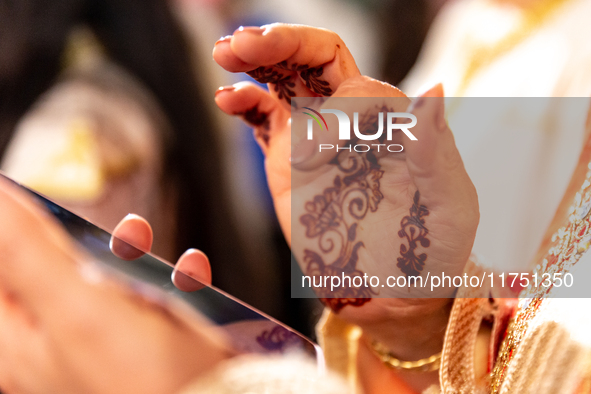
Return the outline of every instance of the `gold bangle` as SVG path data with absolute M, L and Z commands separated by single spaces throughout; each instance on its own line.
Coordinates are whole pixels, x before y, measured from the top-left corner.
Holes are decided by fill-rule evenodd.
M 371 348 L 373 351 L 384 364 L 394 369 L 410 371 L 416 371 L 429 372 L 438 370 L 440 366 L 442 352 L 440 352 L 427 358 L 414 361 L 404 361 L 400 360 L 390 353 L 384 345 L 374 340 L 371 344 Z

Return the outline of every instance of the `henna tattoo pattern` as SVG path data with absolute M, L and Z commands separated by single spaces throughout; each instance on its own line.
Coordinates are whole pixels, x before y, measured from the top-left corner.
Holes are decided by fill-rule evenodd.
M 307 65 L 298 65 L 296 62 L 288 65 L 287 61 L 283 61 L 277 64 L 277 67 L 287 70 L 297 72 L 299 73 L 307 88 L 317 94 L 324 96 L 330 96 L 333 92 L 328 82 L 321 79 L 324 71 L 322 66 L 312 68 Z
M 291 98 L 297 94 L 294 92 L 295 84 L 294 79 L 296 76 L 288 74 L 284 74 L 277 70 L 278 68 L 293 72 L 297 72 L 305 84 L 307 88 L 317 94 L 324 96 L 330 96 L 333 92 L 328 82 L 321 79 L 324 71 L 322 66 L 312 68 L 307 65 L 300 65 L 293 63 L 288 65 L 287 61 L 283 61 L 274 66 L 267 67 L 263 66 L 246 73 L 260 83 L 269 83 L 274 85 L 274 89 L 279 99 L 284 99 L 291 104 Z
M 339 160 L 339 156 L 350 152 L 341 151 L 332 162 L 344 174 L 335 176 L 332 186 L 325 189 L 321 195 L 316 195 L 313 200 L 305 204 L 306 213 L 300 217 L 300 221 L 306 228 L 306 237 L 311 238 L 318 238 L 319 251 L 325 254 L 332 253 L 338 246 L 338 258 L 327 264 L 320 254 L 308 249 L 304 249 L 304 262 L 307 274 L 312 277 L 337 276 L 344 274 L 352 278 L 363 277 L 364 273 L 357 268 L 359 248 L 364 247 L 363 241 L 357 240 L 357 223 L 364 218 L 368 212 L 375 212 L 383 196 L 380 190 L 380 182 L 383 172 L 372 152 L 351 155 L 344 161 Z M 322 301 L 337 313 L 347 305 L 360 306 L 371 300 L 372 296 L 376 294 L 371 288 L 364 286 L 357 287 L 342 285 L 331 291 L 323 287 L 317 288 L 317 293 Z
M 292 90 L 295 86 L 295 82 L 293 80 L 293 76 L 288 74 L 283 74 L 279 72 L 273 67 L 267 67 L 263 66 L 246 73 L 249 75 L 260 83 L 269 83 L 274 84 L 274 91 L 276 92 L 279 99 L 284 99 L 289 103 L 291 103 L 291 98 L 295 96 L 295 92 Z
M 298 63 L 294 63 L 288 64 L 286 60 L 276 64 L 276 67 L 286 70 L 292 71 L 295 72 L 300 72 L 305 70 L 309 68 L 309 66 L 307 65 L 298 65 Z
M 266 330 L 262 332 L 260 336 L 257 336 L 256 340 L 258 344 L 262 347 L 267 350 L 276 351 L 281 351 L 294 345 L 300 342 L 300 338 L 294 333 L 281 326 L 277 326 L 270 330 Z
M 397 265 L 407 277 L 420 275 L 424 267 L 427 256 L 426 252 L 416 256 L 415 251 L 419 244 L 425 248 L 429 247 L 431 241 L 426 238 L 429 232 L 425 225 L 425 221 L 424 216 L 428 216 L 429 212 L 425 205 L 420 205 L 420 194 L 418 190 L 414 193 L 413 204 L 410 210 L 410 215 L 404 217 L 401 221 L 401 228 L 398 233 L 400 238 L 405 238 L 408 242 L 408 248 L 403 242 L 400 247 L 400 252 L 401 256 L 397 260 Z
M 312 277 L 337 276 L 363 277 L 364 273 L 357 268 L 359 249 L 365 246 L 363 241 L 357 239 L 357 224 L 370 212 L 376 212 L 383 195 L 380 190 L 380 180 L 384 173 L 373 152 L 351 154 L 348 150 L 341 150 L 330 163 L 336 165 L 342 174 L 335 177 L 331 186 L 305 204 L 306 213 L 300 217 L 300 221 L 306 228 L 306 237 L 311 238 L 318 238 L 319 253 L 308 249 L 304 249 L 304 266 L 306 274 Z M 415 255 L 416 246 L 429 247 L 430 241 L 426 238 L 429 231 L 425 226 L 425 217 L 430 213 L 426 207 L 420 204 L 420 194 L 418 190 L 414 195 L 410 214 L 402 219 L 398 235 L 408 240 L 408 247 L 402 243 L 397 265 L 407 276 L 420 274 L 427 258 L 426 254 Z M 356 287 L 346 287 L 342 284 L 333 291 L 320 286 L 315 289 L 321 301 L 337 313 L 347 305 L 361 306 L 370 301 L 372 296 L 377 294 L 373 289 L 364 286 Z M 375 111 L 368 111 L 360 118 L 360 130 L 364 134 L 378 128 L 379 117 Z M 338 256 L 332 262 L 326 263 L 321 255 L 332 253 L 338 250 Z M 389 108 L 382 106 L 378 111 L 393 112 Z M 352 139 L 349 144 L 356 143 Z
M 319 78 L 323 75 L 323 67 L 317 67 L 315 68 L 310 68 L 301 72 L 300 76 L 305 83 L 306 87 L 316 93 L 325 96 L 330 96 L 333 92 L 328 82 Z
M 255 132 L 255 137 L 261 139 L 268 147 L 270 136 L 269 134 L 270 130 L 270 122 L 268 118 L 268 113 L 260 112 L 257 106 L 255 106 L 243 112 L 239 112 L 234 114 L 235 115 L 243 117 L 244 120 L 250 124 L 256 127 Z

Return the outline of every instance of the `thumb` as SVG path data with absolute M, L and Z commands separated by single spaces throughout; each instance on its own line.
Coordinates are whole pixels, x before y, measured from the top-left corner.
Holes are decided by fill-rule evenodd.
M 414 114 L 417 118 L 417 124 L 412 130 L 418 141 L 410 141 L 405 144 L 406 159 L 409 173 L 417 187 L 421 192 L 421 196 L 429 200 L 432 207 L 440 203 L 448 204 L 452 202 L 459 204 L 477 205 L 476 191 L 466 171 L 452 133 L 445 119 L 444 94 L 442 85 L 438 84 L 422 95 L 410 105 L 408 111 Z

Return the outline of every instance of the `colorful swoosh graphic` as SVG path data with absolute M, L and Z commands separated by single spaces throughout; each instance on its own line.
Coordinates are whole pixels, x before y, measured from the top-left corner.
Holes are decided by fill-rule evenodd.
M 312 112 L 318 116 L 314 116 L 314 115 L 307 112 L 304 112 L 304 114 L 311 116 L 319 125 L 322 131 L 323 128 L 318 117 L 321 119 L 324 124 L 324 125 L 326 128 L 327 131 L 328 129 L 328 127 L 326 122 L 323 116 L 317 111 L 311 108 L 307 107 L 302 107 Z

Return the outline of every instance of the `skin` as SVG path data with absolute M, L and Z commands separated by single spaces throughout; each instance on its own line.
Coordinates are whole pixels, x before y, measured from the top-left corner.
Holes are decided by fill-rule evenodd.
M 133 260 L 142 256 L 145 251 L 150 251 L 153 243 L 153 232 L 149 223 L 143 218 L 134 214 L 130 214 L 123 219 L 116 227 L 113 232 L 113 237 L 111 241 L 111 249 L 115 255 L 126 260 Z M 185 291 L 196 291 L 203 287 L 202 284 L 210 285 L 212 276 L 210 263 L 208 258 L 202 251 L 195 249 L 189 249 L 179 258 L 175 266 L 172 276 L 173 282 L 178 289 Z
M 430 245 L 417 251 L 428 253 L 426 267 L 430 272 L 460 275 L 469 257 L 479 219 L 478 201 L 475 189 L 465 170 L 451 132 L 443 116 L 443 91 L 439 84 L 423 95 L 424 99 L 416 103 L 412 112 L 418 117 L 418 125 L 412 129 L 418 141 L 405 144 L 405 155 L 396 157 L 381 155 L 378 161 L 384 173 L 379 183 L 384 197 L 378 209 L 381 220 L 377 221 L 369 215 L 360 222 L 371 224 L 371 231 L 358 230 L 357 236 L 365 245 L 356 267 L 369 275 L 401 274 L 388 256 L 400 256 L 400 245 L 408 240 L 397 235 L 403 218 L 408 215 L 416 191 L 420 190 L 420 204 L 428 207 L 429 215 L 425 217 Z M 243 28 L 216 43 L 213 53 L 214 60 L 229 72 L 249 72 L 263 67 L 274 69 L 282 74 L 278 80 L 284 81 L 289 74 L 295 96 L 316 97 L 319 92 L 307 88 L 300 71 L 289 71 L 292 64 L 309 68 L 322 68 L 321 80 L 327 82 L 333 97 L 388 97 L 398 99 L 396 111 L 404 112 L 410 102 L 401 91 L 392 86 L 361 75 L 343 41 L 331 31 L 303 26 L 275 24 L 257 28 Z M 315 247 L 317 240 L 306 240 L 302 235 L 306 230 L 302 223 L 292 223 L 292 218 L 300 218 L 304 212 L 302 204 L 291 204 L 294 196 L 309 201 L 328 187 L 338 173 L 336 167 L 328 162 L 334 158 L 334 153 L 317 153 L 292 141 L 289 100 L 270 82 L 268 91 L 246 81 L 216 91 L 215 100 L 220 109 L 230 115 L 242 116 L 247 123 L 244 114 L 256 107 L 258 114 L 266 114 L 264 122 L 251 124 L 265 157 L 266 172 L 277 215 L 288 243 L 299 237 L 292 250 L 301 264 L 304 249 Z M 346 306 L 339 311 L 339 317 L 362 327 L 365 341 L 379 340 L 402 360 L 417 360 L 441 351 L 444 333 L 451 306 L 451 292 L 438 293 L 439 298 L 398 298 L 396 291 L 380 294 L 391 298 L 375 298 L 359 307 Z M 373 369 L 364 368 L 368 363 L 360 363 L 360 373 L 365 376 L 391 376 L 384 380 L 394 385 L 402 380 L 410 390 L 420 391 L 432 384 L 437 384 L 437 373 L 396 372 L 377 362 Z M 387 385 L 370 385 L 371 379 L 362 379 L 369 393 L 392 388 Z M 387 234 L 390 242 L 384 244 L 376 239 L 376 234 Z M 323 134 L 316 143 L 330 143 L 329 136 Z
M 60 227 L 55 223 L 19 190 L 2 180 L 0 187 L 0 285 L 0 387 L 4 393 L 30 394 L 43 393 L 174 393 L 191 381 L 233 354 L 225 346 L 221 336 L 203 320 L 187 320 L 176 315 L 163 305 L 147 299 L 123 285 L 110 279 L 92 265 L 90 258 L 79 251 Z M 126 222 L 135 225 L 138 221 L 129 217 Z M 141 236 L 137 239 L 144 242 L 147 237 Z
M 427 220 L 430 232 L 429 267 L 432 271 L 460 274 L 469 257 L 479 218 L 476 192 L 465 170 L 450 131 L 443 119 L 443 101 L 435 97 L 414 110 L 419 122 L 413 130 L 419 141 L 407 145 L 405 161 L 385 157 L 380 160 L 384 173 L 382 187 L 384 198 L 379 208 L 380 217 L 389 219 L 373 223 L 372 232 L 357 234 L 365 242 L 367 253 L 360 257 L 359 268 L 369 274 L 385 275 L 393 268 L 383 260 L 383 255 L 399 255 L 401 239 L 396 236 L 402 218 L 408 214 L 415 190 L 421 190 L 421 202 L 431 210 Z M 401 97 L 399 111 L 404 111 L 409 102 L 398 89 L 360 74 L 346 46 L 338 36 L 325 30 L 299 26 L 275 24 L 264 27 L 263 32 L 247 29 L 235 32 L 232 38 L 217 44 L 213 52 L 214 60 L 228 71 L 239 72 L 284 61 L 324 68 L 323 79 L 329 82 L 334 97 Z M 270 122 L 269 141 L 261 144 L 266 160 L 267 175 L 277 214 L 286 238 L 291 242 L 298 227 L 290 219 L 300 217 L 299 206 L 291 203 L 294 196 L 320 194 L 334 177 L 325 175 L 335 169 L 329 165 L 330 155 L 315 154 L 307 159 L 304 168 L 290 165 L 291 144 L 290 113 L 286 100 L 278 99 L 273 86 L 269 86 L 270 93 L 244 82 L 232 90 L 216 95 L 216 103 L 224 112 L 232 114 L 258 104 L 260 110 L 267 113 Z M 361 326 L 366 336 L 384 343 L 402 359 L 411 360 L 426 357 L 440 351 L 450 303 L 449 299 L 418 299 L 378 298 L 358 308 L 346 307 L 339 313 L 341 318 Z M 381 233 L 390 233 L 390 239 L 397 239 L 388 245 L 372 244 L 374 236 Z M 410 379 L 409 384 L 418 391 L 434 381 L 427 379 Z M 443 96 L 442 88 L 437 86 L 426 94 L 430 96 Z M 301 96 L 315 96 L 315 91 L 296 90 Z M 301 256 L 302 250 L 293 250 L 297 257 Z
M 0 263 L 4 265 L 0 275 L 0 386 L 6 393 L 92 393 L 113 392 L 173 393 L 188 382 L 232 355 L 208 324 L 190 325 L 161 305 L 146 299 L 98 273 L 72 244 L 64 232 L 23 195 L 9 185 L 0 182 Z M 451 132 L 443 120 L 442 86 L 437 86 L 424 95 L 434 97 L 414 106 L 418 124 L 413 130 L 420 143 L 406 144 L 404 156 L 394 159 L 385 155 L 378 159 L 384 172 L 380 185 L 384 197 L 377 211 L 385 219 L 371 224 L 378 231 L 357 233 L 368 249 L 360 257 L 357 268 L 371 275 L 390 274 L 394 268 L 391 260 L 384 260 L 383 255 L 399 256 L 400 244 L 407 241 L 397 235 L 403 218 L 408 216 L 416 191 L 420 190 L 420 203 L 430 210 L 425 222 L 429 230 L 428 264 L 431 271 L 444 270 L 449 274 L 461 273 L 470 253 L 478 221 L 477 195 L 465 171 Z M 262 28 L 240 30 L 216 45 L 213 56 L 220 65 L 230 72 L 246 72 L 284 62 L 280 72 L 289 73 L 295 95 L 319 97 L 319 89 L 309 88 L 301 74 L 313 68 L 317 86 L 329 87 L 332 97 L 393 97 L 398 99 L 396 111 L 405 111 L 409 101 L 398 89 L 360 74 L 345 44 L 333 32 L 301 26 L 275 24 Z M 330 154 L 316 154 L 310 149 L 292 149 L 290 113 L 287 99 L 271 84 L 268 92 L 252 84 L 241 83 L 217 92 L 215 100 L 220 109 L 231 115 L 244 116 L 255 107 L 260 114 L 266 114 L 265 121 L 254 125 L 255 134 L 265 155 L 268 180 L 278 217 L 288 242 L 306 231 L 303 225 L 290 222 L 304 213 L 302 206 L 295 203 L 292 211 L 292 196 L 310 198 L 323 192 L 335 175 Z M 450 298 L 397 298 L 393 292 L 389 298 L 375 298 L 359 307 L 345 306 L 338 314 L 343 320 L 361 326 L 365 341 L 379 340 L 401 359 L 414 360 L 440 352 L 451 303 Z M 409 390 L 419 391 L 437 382 L 437 374 L 397 373 L 378 362 L 362 344 L 359 362 L 360 378 L 368 393 L 389 392 L 404 385 Z M 149 224 L 136 216 L 127 216 L 116 230 L 114 235 L 136 246 L 131 249 L 114 240 L 112 249 L 123 258 L 134 259 L 151 248 L 152 238 Z M 184 273 L 206 283 L 211 281 L 209 262 L 203 253 L 191 249 L 178 260 L 173 278 L 179 288 L 190 291 L 193 287 L 180 279 Z M 375 243 L 375 233 L 386 234 L 392 243 Z M 294 247 L 296 257 L 315 242 Z M 371 384 L 379 377 L 383 385 Z M 292 189 L 292 175 L 297 181 Z M 27 234 L 26 245 L 21 234 Z

